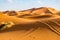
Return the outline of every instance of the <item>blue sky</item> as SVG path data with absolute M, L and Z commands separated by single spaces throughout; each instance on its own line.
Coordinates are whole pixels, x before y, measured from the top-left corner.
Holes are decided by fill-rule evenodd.
M 0 11 L 11 10 L 18 10 L 16 11 L 21 10 L 23 10 L 32 8 L 45 7 L 51 7 L 56 9 L 60 9 L 60 0 L 0 0 Z

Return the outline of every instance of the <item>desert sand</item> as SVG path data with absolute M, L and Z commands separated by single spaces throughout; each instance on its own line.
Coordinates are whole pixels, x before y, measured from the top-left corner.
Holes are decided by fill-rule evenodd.
M 11 21 L 15 23 L 15 25 L 11 27 L 12 27 L 1 32 L 0 32 L 0 40 L 60 40 L 60 33 L 58 31 L 60 31 L 60 21 L 59 20 L 60 20 L 60 16 L 59 15 L 55 15 L 53 14 L 53 16 L 50 17 L 47 16 L 47 17 L 41 17 L 41 18 L 32 18 L 33 19 L 29 18 L 30 16 L 29 17 L 27 16 L 28 18 L 26 18 L 24 17 L 24 18 L 20 18 L 16 16 L 9 16 L 10 15 L 2 14 L 2 13 L 0 14 L 0 24 L 1 22 L 8 22 L 8 21 Z M 57 31 L 53 29 L 52 31 L 52 28 L 50 27 L 51 26 L 57 29 L 58 31 Z M 50 15 L 50 14 L 49 14 Z M 51 28 L 51 29 L 50 28 Z M 54 30 L 54 31 L 53 30 Z

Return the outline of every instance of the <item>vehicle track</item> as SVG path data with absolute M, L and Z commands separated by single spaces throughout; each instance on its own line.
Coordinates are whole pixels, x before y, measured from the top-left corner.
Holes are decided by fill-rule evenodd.
M 42 26 L 40 25 L 43 25 L 47 27 L 53 32 L 59 35 L 60 37 L 60 30 L 58 30 L 60 26 L 60 20 L 59 22 L 60 18 L 55 18 L 57 19 L 46 20 L 42 21 L 38 21 L 35 23 L 39 23 L 35 26 L 39 25 L 39 27 L 35 27 L 34 29 L 27 33 L 28 34 L 29 34 L 35 31 L 40 27 Z
M 42 23 L 47 24 L 45 25 L 49 26 L 50 31 L 51 30 L 60 36 L 60 30 L 57 29 L 57 27 L 60 27 L 59 23 L 57 21 L 58 19 L 54 19 L 54 20 L 43 21 Z M 55 20 L 56 20 L 56 21 L 55 21 Z

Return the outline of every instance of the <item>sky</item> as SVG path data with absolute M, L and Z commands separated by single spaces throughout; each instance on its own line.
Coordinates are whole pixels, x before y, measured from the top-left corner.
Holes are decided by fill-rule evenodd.
M 0 0 L 0 11 L 13 10 L 19 11 L 20 10 L 24 10 L 32 8 L 33 8 L 46 7 L 51 7 L 56 9 L 60 9 L 60 0 Z

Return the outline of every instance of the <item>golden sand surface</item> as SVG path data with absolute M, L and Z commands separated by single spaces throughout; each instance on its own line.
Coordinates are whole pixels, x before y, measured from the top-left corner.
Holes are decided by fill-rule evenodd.
M 56 33 L 51 30 L 50 30 L 48 25 L 45 24 L 41 22 L 46 22 L 47 20 L 53 20 L 54 21 L 54 24 L 53 24 L 53 21 L 52 24 L 55 27 L 59 30 L 59 27 L 58 27 L 60 25 L 59 23 L 60 23 L 60 21 L 56 21 L 56 20 L 60 20 L 60 16 L 54 16 L 49 18 L 41 18 L 41 19 L 27 19 L 27 18 L 18 18 L 14 16 L 9 16 L 4 14 L 0 14 L 0 22 L 8 22 L 8 21 L 13 21 L 16 25 L 13 26 L 12 28 L 9 29 L 7 29 L 1 32 L 0 32 L 0 40 L 60 40 L 60 36 Z M 56 24 L 55 21 L 57 22 Z M 51 26 L 51 24 L 49 24 Z M 55 20 L 55 19 L 57 19 Z M 55 20 L 55 21 L 54 20 Z M 57 24 L 58 23 L 58 24 Z

